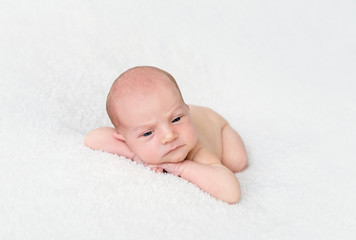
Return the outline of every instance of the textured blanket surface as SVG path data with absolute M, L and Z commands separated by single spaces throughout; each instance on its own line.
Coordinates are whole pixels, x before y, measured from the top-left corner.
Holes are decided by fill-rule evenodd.
M 324 239 L 356 239 L 356 150 L 355 146 L 356 98 L 356 6 L 354 1 L 311 0 L 307 1 L 211 1 L 166 1 L 162 0 L 106 1 L 64 0 L 7 1 L 0 1 L 0 239 Z M 83 145 L 84 136 L 89 130 L 102 126 L 111 126 L 105 111 L 105 99 L 113 80 L 123 71 L 136 65 L 152 65 L 167 70 L 176 78 L 187 103 L 209 106 L 225 117 L 244 139 L 249 157 L 249 167 L 237 175 L 242 187 L 242 199 L 237 205 L 231 205 L 218 201 L 183 179 L 167 174 L 157 174 L 122 157 L 89 149 Z

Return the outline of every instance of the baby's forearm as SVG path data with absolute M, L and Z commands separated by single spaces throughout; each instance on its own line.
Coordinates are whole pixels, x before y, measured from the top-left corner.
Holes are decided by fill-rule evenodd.
M 86 136 L 84 141 L 85 145 L 95 150 L 100 150 L 111 153 L 126 157 L 133 160 L 135 156 L 133 152 L 129 149 L 125 142 L 121 141 L 114 137 L 116 129 L 109 127 L 103 127 L 92 130 Z
M 222 165 L 218 164 L 212 165 L 208 165 L 197 163 L 192 161 L 186 160 L 181 168 L 182 170 L 179 175 L 183 178 L 195 184 L 204 191 L 205 191 L 215 197 L 229 203 L 237 203 L 240 199 L 241 193 L 239 181 L 233 173 L 229 169 Z

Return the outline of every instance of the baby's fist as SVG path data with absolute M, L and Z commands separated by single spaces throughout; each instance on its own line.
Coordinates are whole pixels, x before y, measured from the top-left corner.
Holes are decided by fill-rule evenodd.
M 176 163 L 163 163 L 158 166 L 163 169 L 167 172 L 177 176 L 181 176 L 185 169 L 188 162 L 187 160 L 184 161 Z

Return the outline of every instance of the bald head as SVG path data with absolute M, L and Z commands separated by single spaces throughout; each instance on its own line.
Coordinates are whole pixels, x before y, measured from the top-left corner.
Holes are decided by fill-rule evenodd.
M 119 117 L 118 111 L 120 104 L 124 104 L 125 100 L 130 99 L 137 98 L 138 102 L 143 99 L 147 96 L 151 94 L 151 95 L 163 90 L 168 87 L 169 88 L 173 88 L 177 90 L 180 97 L 183 101 L 182 95 L 176 82 L 172 75 L 165 71 L 155 67 L 147 66 L 140 66 L 129 69 L 120 75 L 114 82 L 111 88 L 107 97 L 106 105 L 106 109 L 110 119 L 116 129 L 119 124 Z

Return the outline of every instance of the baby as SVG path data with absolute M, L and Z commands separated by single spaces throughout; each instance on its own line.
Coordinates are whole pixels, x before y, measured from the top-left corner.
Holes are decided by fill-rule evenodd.
M 154 67 L 142 66 L 129 69 L 118 77 L 113 84 L 108 95 L 106 105 L 108 115 L 115 128 L 107 127 L 98 128 L 88 133 L 85 139 L 85 145 L 93 149 L 100 150 L 123 156 L 134 161 L 145 164 L 157 172 L 167 172 L 181 177 L 196 185 L 201 189 L 215 197 L 229 203 L 237 203 L 240 199 L 241 193 L 239 181 L 234 174 L 246 168 L 247 164 L 247 155 L 242 139 L 232 128 L 226 120 L 209 108 L 185 104 L 175 79 L 169 73 Z

